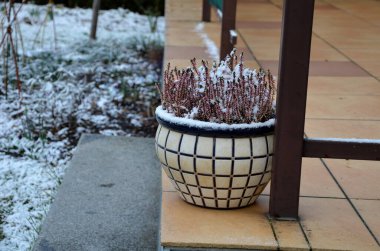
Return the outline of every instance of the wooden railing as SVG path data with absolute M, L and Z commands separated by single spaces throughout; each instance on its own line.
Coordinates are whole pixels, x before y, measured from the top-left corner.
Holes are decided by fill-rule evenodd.
M 228 0 L 223 2 L 223 10 L 221 19 L 222 19 L 221 39 L 220 50 L 220 58 L 222 59 L 231 52 L 235 45 L 237 41 L 237 37 L 235 29 L 236 25 L 236 10 L 237 0 Z M 202 21 L 205 22 L 210 22 L 211 18 L 211 6 L 208 0 L 203 0 Z
M 275 154 L 273 160 L 270 203 L 270 215 L 274 217 L 287 218 L 298 218 L 300 181 L 302 157 L 371 160 L 380 160 L 380 141 L 374 140 L 317 139 L 310 139 L 304 138 L 304 129 L 308 78 L 312 30 L 314 6 L 314 0 L 285 0 L 283 10 L 282 38 L 281 45 L 277 103 L 274 150 Z
M 355 159 L 362 160 L 380 160 L 380 140 L 321 139 L 304 138 L 304 130 L 308 79 L 314 7 L 314 0 L 284 0 L 279 73 L 279 77 L 277 91 L 275 136 L 271 186 L 269 214 L 273 217 L 287 219 L 298 219 L 298 213 L 302 157 L 321 158 Z M 224 6 L 235 2 L 234 12 L 236 12 L 236 1 L 224 0 Z M 223 20 L 229 11 L 230 6 L 224 7 Z M 236 23 L 228 18 L 228 22 Z M 236 13 L 231 15 L 235 17 Z

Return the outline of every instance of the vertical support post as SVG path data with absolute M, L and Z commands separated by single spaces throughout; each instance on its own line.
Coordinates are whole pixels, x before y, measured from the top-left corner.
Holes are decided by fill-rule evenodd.
M 279 71 L 279 80 L 278 85 L 274 147 L 274 154 L 272 170 L 271 192 L 269 213 L 272 217 L 281 218 L 298 218 L 299 196 L 302 158 L 304 129 L 308 78 L 313 18 L 314 6 L 314 0 L 285 0 L 283 10 L 282 35 Z
M 90 35 L 90 39 L 96 39 L 96 35 L 97 27 L 98 17 L 101 1 L 102 0 L 93 0 L 93 6 L 92 19 Z
M 209 0 L 203 0 L 202 15 L 202 21 L 205 22 L 210 22 L 211 18 L 211 6 L 209 2 Z
M 230 38 L 231 38 L 230 32 L 231 30 L 235 30 L 236 22 L 236 10 L 237 0 L 224 0 L 223 3 L 223 10 L 222 25 L 221 38 L 220 55 L 220 59 L 224 59 L 226 55 L 230 53 L 234 46 Z

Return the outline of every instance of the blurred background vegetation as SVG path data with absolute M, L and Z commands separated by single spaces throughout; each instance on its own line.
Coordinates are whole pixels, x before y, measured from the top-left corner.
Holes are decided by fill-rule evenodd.
M 159 15 L 164 15 L 164 0 L 101 0 L 101 9 L 110 9 L 119 8 L 119 7 L 128 9 L 134 12 L 137 12 L 142 14 Z M 73 7 L 92 8 L 92 0 L 54 0 L 53 2 L 56 4 L 62 4 L 68 7 Z M 29 2 L 37 4 L 46 4 L 50 2 L 49 0 L 34 0 Z

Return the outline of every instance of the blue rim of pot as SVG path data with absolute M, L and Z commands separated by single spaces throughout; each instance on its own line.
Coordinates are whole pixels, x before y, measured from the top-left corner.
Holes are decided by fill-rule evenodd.
M 251 124 L 247 124 L 246 123 L 247 127 L 238 127 L 231 125 L 224 125 L 219 128 L 215 128 L 215 123 L 208 122 L 204 122 L 202 126 L 197 126 L 197 124 L 185 123 L 191 119 L 175 117 L 176 121 L 171 120 L 168 116 L 162 117 L 157 111 L 160 107 L 156 111 L 156 118 L 159 124 L 168 128 L 175 131 L 192 135 L 196 135 L 214 137 L 246 137 L 259 136 L 270 135 L 274 134 L 274 118 L 262 123 Z M 184 122 L 179 124 L 178 121 Z M 174 117 L 174 115 L 171 116 Z M 252 127 L 249 126 L 252 125 Z

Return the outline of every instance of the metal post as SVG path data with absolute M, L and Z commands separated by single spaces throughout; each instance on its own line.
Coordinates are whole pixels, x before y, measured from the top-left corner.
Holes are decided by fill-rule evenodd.
M 203 0 L 202 17 L 202 21 L 205 22 L 210 22 L 211 18 L 211 6 L 209 2 L 209 0 Z
M 96 39 L 96 33 L 97 27 L 98 17 L 101 1 L 102 0 L 93 0 L 93 7 L 92 20 L 91 27 L 90 38 L 92 39 Z
M 222 27 L 221 38 L 220 55 L 220 59 L 224 59 L 226 55 L 228 55 L 232 50 L 234 46 L 233 42 L 231 40 L 231 35 L 230 31 L 235 30 L 236 22 L 236 9 L 237 1 L 235 0 L 224 0 L 223 3 L 223 8 Z
M 271 189 L 270 204 L 269 214 L 273 217 L 280 218 L 298 218 L 299 195 L 302 157 L 307 89 L 309 65 L 313 18 L 314 4 L 314 0 L 285 0 L 283 11 L 282 34 L 277 102 L 274 150 L 275 154 L 273 159 Z

